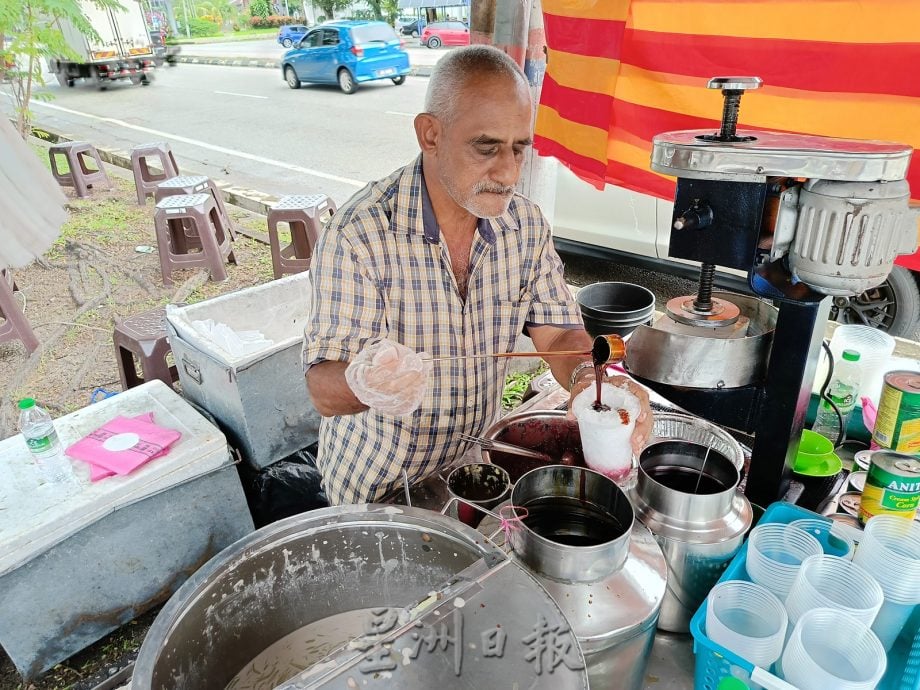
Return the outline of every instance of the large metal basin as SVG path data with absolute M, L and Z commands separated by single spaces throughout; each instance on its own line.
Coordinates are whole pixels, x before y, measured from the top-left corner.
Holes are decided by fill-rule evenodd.
M 361 688 L 441 687 L 488 688 L 490 676 L 520 679 L 528 687 L 583 689 L 588 684 L 582 653 L 560 609 L 532 577 L 476 531 L 437 513 L 400 506 L 342 506 L 305 513 L 268 526 L 231 546 L 194 574 L 165 606 L 151 628 L 139 653 L 131 690 L 221 690 L 260 653 L 308 625 L 327 626 L 327 619 L 344 614 L 362 614 L 363 631 L 345 633 L 349 640 L 365 642 L 372 629 L 384 635 L 367 647 L 345 644 L 302 672 L 306 687 L 351 688 L 358 679 Z M 543 623 L 560 632 L 559 641 L 566 658 L 553 674 L 541 674 L 527 658 L 526 640 Z M 420 647 L 417 641 L 442 628 L 456 642 Z M 504 654 L 488 655 L 488 632 L 504 635 Z M 289 676 L 262 683 L 257 687 L 295 688 Z M 391 664 L 386 673 L 368 671 L 369 662 Z M 375 628 L 392 611 L 392 629 Z M 386 655 L 386 660 L 363 654 L 371 647 Z

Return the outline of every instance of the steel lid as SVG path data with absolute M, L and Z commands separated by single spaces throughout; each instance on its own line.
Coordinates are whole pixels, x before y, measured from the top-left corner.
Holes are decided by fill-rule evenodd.
M 911 161 L 912 147 L 890 142 L 841 139 L 803 134 L 748 130 L 737 130 L 738 136 L 753 136 L 755 140 L 742 142 L 703 141 L 700 136 L 713 134 L 711 129 L 667 132 L 654 136 L 650 167 L 654 171 L 683 178 L 714 179 L 761 182 L 772 176 L 786 176 L 827 180 L 865 182 L 903 180 Z

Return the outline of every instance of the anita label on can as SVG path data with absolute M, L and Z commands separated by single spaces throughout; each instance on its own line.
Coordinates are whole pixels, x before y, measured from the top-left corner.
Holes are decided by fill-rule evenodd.
M 871 517 L 878 515 L 891 515 L 905 518 L 909 520 L 914 518 L 920 501 L 920 461 L 916 457 L 894 452 L 881 450 L 873 453 L 859 508 L 859 519 L 865 525 Z
M 892 371 L 885 375 L 881 397 L 879 402 L 877 418 L 872 438 L 880 447 L 898 452 L 915 455 L 920 453 L 920 373 L 908 371 Z

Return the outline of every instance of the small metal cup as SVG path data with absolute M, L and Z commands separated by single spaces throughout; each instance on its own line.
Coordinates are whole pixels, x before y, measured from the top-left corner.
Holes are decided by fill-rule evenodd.
M 472 528 L 476 528 L 482 520 L 486 511 L 496 507 L 506 498 L 511 488 L 510 477 L 504 469 L 490 463 L 472 463 L 455 468 L 447 477 L 448 490 L 453 497 L 459 499 L 457 503 L 458 519 Z

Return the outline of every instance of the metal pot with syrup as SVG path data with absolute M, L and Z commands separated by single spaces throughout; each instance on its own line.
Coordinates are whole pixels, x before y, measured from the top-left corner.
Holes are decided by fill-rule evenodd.
M 738 466 L 722 452 L 710 446 L 677 438 L 650 443 L 641 453 L 637 480 L 632 497 L 638 518 L 655 536 L 664 554 L 668 567 L 668 586 L 657 627 L 674 632 L 687 632 L 691 617 L 741 546 L 753 517 L 751 505 L 737 489 L 740 478 Z
M 651 533 L 636 520 L 628 496 L 608 477 L 582 467 L 555 465 L 534 469 L 520 477 L 512 490 L 511 501 L 516 519 L 508 535 L 515 553 L 562 609 L 585 656 L 591 689 L 639 690 L 642 686 L 660 607 L 665 593 L 667 568 L 663 556 Z

